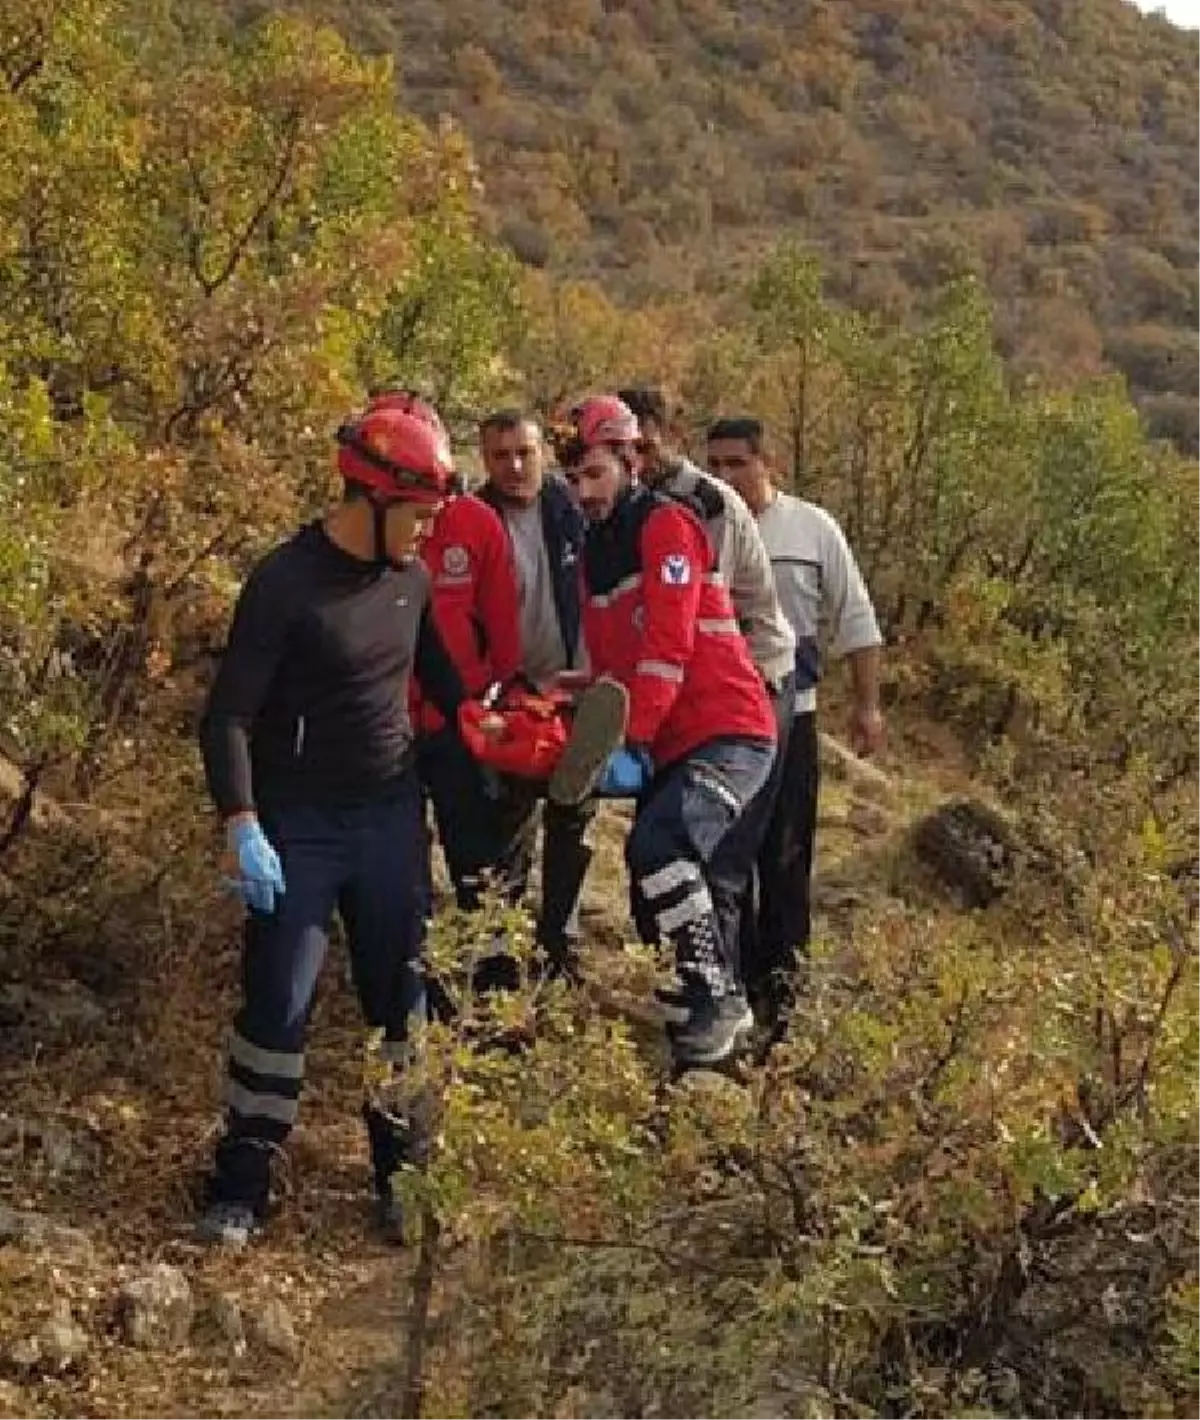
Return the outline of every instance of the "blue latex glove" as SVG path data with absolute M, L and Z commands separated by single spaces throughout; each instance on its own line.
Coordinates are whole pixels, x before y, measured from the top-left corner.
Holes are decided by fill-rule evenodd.
M 647 751 L 640 747 L 624 746 L 612 752 L 598 781 L 595 792 L 598 797 L 627 798 L 638 796 L 649 783 L 653 775 L 653 766 Z
M 242 819 L 228 826 L 228 845 L 236 858 L 239 877 L 228 884 L 252 910 L 269 915 L 275 911 L 278 898 L 284 894 L 285 884 L 279 856 L 264 834 L 256 819 Z

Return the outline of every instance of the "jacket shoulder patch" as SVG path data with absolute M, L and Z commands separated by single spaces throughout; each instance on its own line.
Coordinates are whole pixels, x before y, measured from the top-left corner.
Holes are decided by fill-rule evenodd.
M 686 555 L 679 553 L 670 553 L 663 558 L 660 569 L 660 575 L 663 583 L 675 586 L 686 586 L 691 582 L 692 570 L 690 559 Z

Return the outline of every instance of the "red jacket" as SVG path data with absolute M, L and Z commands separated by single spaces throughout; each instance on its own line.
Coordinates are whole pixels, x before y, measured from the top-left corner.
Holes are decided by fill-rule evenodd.
M 622 499 L 610 520 L 589 528 L 583 559 L 585 640 L 594 674 L 609 674 L 625 684 L 631 696 L 627 740 L 648 747 L 656 765 L 670 764 L 708 740 L 729 735 L 775 741 L 775 719 L 764 684 L 754 666 L 701 521 L 687 506 L 637 487 Z
M 495 682 L 515 676 L 521 662 L 518 584 L 510 542 L 499 515 L 474 495 L 461 495 L 446 503 L 439 511 L 421 546 L 421 556 L 432 577 L 432 615 L 469 696 L 479 695 Z M 444 722 L 431 703 L 424 699 L 414 679 L 411 705 L 414 726 L 428 734 L 442 727 Z

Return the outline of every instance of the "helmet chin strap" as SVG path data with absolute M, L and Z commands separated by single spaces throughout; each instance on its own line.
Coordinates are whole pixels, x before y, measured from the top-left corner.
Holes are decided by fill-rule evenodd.
M 382 501 L 372 498 L 371 503 L 373 518 L 374 542 L 374 550 L 375 562 L 381 567 L 394 565 L 388 555 L 386 544 L 386 523 L 388 504 Z
M 409 558 L 397 559 L 392 557 L 388 552 L 386 542 L 386 520 L 388 511 L 395 503 L 371 498 L 371 505 L 373 516 L 374 546 L 374 559 L 376 567 L 404 571 Z

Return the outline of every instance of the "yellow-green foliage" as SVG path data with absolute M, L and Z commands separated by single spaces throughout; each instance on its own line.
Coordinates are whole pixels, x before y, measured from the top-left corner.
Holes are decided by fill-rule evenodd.
M 1164 1413 L 1195 1400 L 1197 1002 L 1194 946 L 1196 510 L 1193 468 L 1145 437 L 1121 389 L 1100 381 L 1057 390 L 1012 379 L 980 282 L 953 278 L 912 324 L 850 313 L 829 296 L 810 251 L 784 243 L 744 282 L 733 272 L 706 303 L 618 311 L 598 285 L 521 272 L 483 230 L 472 156 L 460 132 L 399 113 L 390 65 L 356 56 L 336 34 L 277 17 L 229 35 L 191 14 L 106 0 L 0 3 L 0 634 L 0 881 L 4 977 L 79 961 L 135 983 L 137 1025 L 151 1031 L 173 978 L 214 986 L 204 921 L 217 878 L 193 739 L 194 714 L 236 590 L 249 560 L 328 495 L 331 431 L 373 380 L 404 379 L 443 400 L 462 430 L 480 402 L 523 394 L 541 407 L 631 374 L 675 380 L 695 424 L 734 405 L 761 410 L 775 427 L 785 479 L 836 511 L 860 554 L 894 646 L 887 659 L 902 712 L 951 719 L 1037 848 L 1003 903 L 974 918 L 889 902 L 858 913 L 851 939 L 818 942 L 788 1047 L 744 1085 L 666 1087 L 650 1040 L 594 996 L 532 986 L 485 1008 L 468 1002 L 469 966 L 499 927 L 529 961 L 530 924 L 494 903 L 479 921 L 440 913 L 430 954 L 465 1008 L 456 1024 L 430 1027 L 418 1070 L 393 1083 L 369 1066 L 370 1085 L 434 1112 L 431 1167 L 401 1180 L 439 1280 L 425 1368 L 427 1413 L 739 1413 L 752 1404 L 790 1413 Z M 837 7 L 814 6 L 807 47 L 783 55 L 701 5 L 708 38 L 822 94 L 808 137 L 868 181 L 841 115 L 863 75 L 847 58 Z M 560 5 L 520 43 L 543 62 L 597 65 L 587 4 Z M 645 101 L 656 60 L 625 35 L 623 105 Z M 586 180 L 622 201 L 638 195 L 619 143 Z M 1044 232 L 1082 240 L 1101 219 L 1091 206 L 1050 205 Z M 556 188 L 514 163 L 551 224 L 576 169 L 556 170 Z M 703 222 L 704 210 L 667 191 L 637 221 Z M 458 55 L 484 103 L 503 101 L 480 54 Z M 940 28 L 916 6 L 921 62 L 936 71 Z M 1016 24 L 990 41 L 1032 55 L 1037 27 Z M 719 102 L 757 124 L 770 118 L 726 87 Z M 911 135 L 928 123 L 915 99 L 894 112 Z M 480 1048 L 502 1031 L 526 1040 L 520 1053 Z M 663 6 L 640 6 L 641 25 L 665 24 Z
M 425 1041 L 421 1083 L 437 1095 L 436 1142 L 428 1172 L 404 1180 L 412 1212 L 431 1207 L 442 1225 L 435 1247 L 445 1290 L 427 1377 L 427 1414 L 736 1413 L 765 1394 L 790 1396 L 787 1413 L 876 1413 L 902 1407 L 906 1413 L 1164 1413 L 1187 1388 L 1188 1298 L 1195 1276 L 1196 969 L 1179 892 L 1162 871 L 1165 848 L 1149 825 L 1110 835 L 1109 851 L 1070 906 L 1026 879 L 1019 911 L 964 922 L 895 905 L 862 922 L 851 947 L 817 944 L 788 1046 L 742 1085 L 719 1079 L 666 1086 L 623 1028 L 558 988 L 527 988 L 496 1008 L 467 1004 L 464 1017 Z M 478 945 L 504 926 L 528 961 L 529 925 L 494 905 L 480 916 L 439 919 L 434 956 L 460 990 Z M 537 1022 L 536 1042 L 522 1053 L 479 1050 L 480 1041 Z

